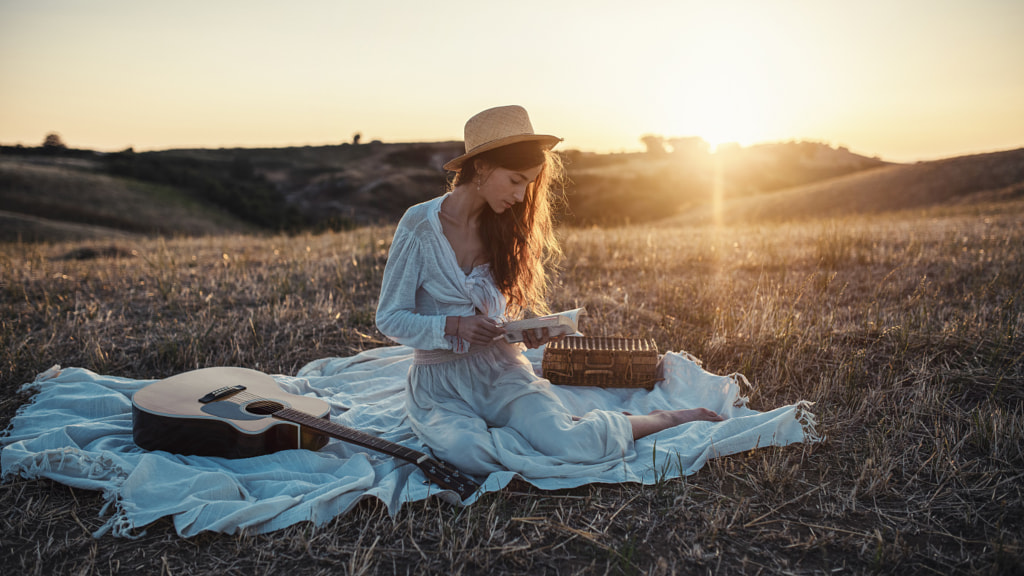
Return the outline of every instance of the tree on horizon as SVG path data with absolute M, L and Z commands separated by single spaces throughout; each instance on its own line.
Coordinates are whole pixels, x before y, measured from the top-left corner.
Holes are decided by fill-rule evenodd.
M 67 147 L 59 134 L 55 132 L 50 132 L 44 139 L 42 146 L 47 149 L 66 149 Z

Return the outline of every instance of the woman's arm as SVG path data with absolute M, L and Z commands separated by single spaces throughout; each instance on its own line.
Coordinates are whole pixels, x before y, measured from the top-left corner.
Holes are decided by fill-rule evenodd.
M 446 327 L 449 321 L 447 316 L 426 316 L 415 313 L 416 292 L 421 283 L 423 272 L 423 259 L 420 253 L 420 242 L 400 224 L 394 238 L 385 268 L 376 315 L 376 323 L 379 330 L 391 339 L 399 343 L 423 350 L 440 349 L 452 349 L 455 338 L 448 338 Z

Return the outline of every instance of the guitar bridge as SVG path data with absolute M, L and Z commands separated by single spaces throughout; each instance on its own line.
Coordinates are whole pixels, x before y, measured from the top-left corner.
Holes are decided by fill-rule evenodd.
M 198 400 L 201 403 L 205 404 L 216 401 L 235 393 L 245 390 L 246 387 L 242 385 L 237 385 L 233 386 L 226 386 L 213 391 L 207 394 Z

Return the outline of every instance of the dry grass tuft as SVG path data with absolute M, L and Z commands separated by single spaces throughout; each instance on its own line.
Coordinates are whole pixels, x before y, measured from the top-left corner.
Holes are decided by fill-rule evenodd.
M 553 308 L 588 307 L 588 332 L 653 337 L 662 349 L 688 349 L 714 373 L 745 372 L 757 387 L 751 406 L 766 409 L 803 399 L 812 400 L 826 444 L 763 449 L 713 461 L 695 476 L 646 486 L 603 484 L 550 493 L 521 482 L 463 509 L 432 500 L 406 506 L 392 519 L 377 500 L 362 501 L 352 512 L 317 529 L 305 523 L 265 536 L 206 534 L 187 540 L 176 537 L 169 519 L 158 521 L 137 541 L 89 537 L 99 526 L 100 495 L 47 482 L 10 479 L 0 486 L 0 563 L 20 573 L 264 573 L 285 570 L 296 574 L 487 573 L 631 574 L 824 572 L 1007 573 L 1024 572 L 1024 221 L 1021 203 L 783 226 L 566 230 L 567 260 Z M 236 365 L 289 374 L 311 360 L 387 344 L 373 328 L 373 314 L 391 229 L 368 228 L 346 233 L 288 238 L 237 237 L 136 241 L 112 251 L 99 244 L 0 245 L 0 387 L 0 426 L 27 400 L 16 388 L 54 363 L 136 378 L 162 377 L 200 366 Z M 99 256 L 84 260 L 62 258 L 87 246 Z

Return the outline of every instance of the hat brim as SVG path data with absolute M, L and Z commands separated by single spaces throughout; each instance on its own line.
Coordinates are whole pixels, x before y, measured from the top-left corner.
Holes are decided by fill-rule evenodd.
M 478 145 L 471 150 L 462 155 L 455 158 L 444 164 L 443 169 L 450 171 L 458 171 L 466 160 L 485 152 L 508 145 L 529 141 L 538 141 L 544 149 L 550 149 L 563 140 L 553 135 L 531 134 L 521 134 L 498 139 Z

